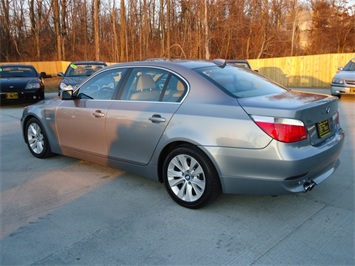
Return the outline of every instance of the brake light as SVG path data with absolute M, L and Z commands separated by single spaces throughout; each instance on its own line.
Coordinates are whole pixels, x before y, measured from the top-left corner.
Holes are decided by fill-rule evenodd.
M 261 116 L 252 116 L 252 118 L 257 125 L 266 133 L 271 137 L 279 141 L 288 143 L 295 142 L 307 139 L 307 131 L 305 126 L 303 122 L 299 120 L 286 118 L 281 118 Z
M 334 120 L 336 124 L 340 124 L 340 119 L 339 112 L 338 112 L 334 114 L 333 117 L 333 122 Z

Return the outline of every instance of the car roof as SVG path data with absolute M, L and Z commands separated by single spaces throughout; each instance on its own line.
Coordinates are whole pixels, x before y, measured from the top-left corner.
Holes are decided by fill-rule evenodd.
M 0 67 L 30 67 L 34 68 L 34 66 L 30 64 L 1 64 Z
M 181 67 L 189 69 L 212 66 L 216 66 L 216 64 L 211 61 L 197 60 L 190 60 L 170 59 L 150 59 L 141 61 L 125 62 L 112 65 L 109 67 L 126 66 L 130 66 L 135 67 L 146 66 L 165 67 L 169 68 L 170 67 Z
M 227 59 L 226 62 L 229 63 L 248 63 L 248 61 L 244 59 Z
M 69 64 L 72 64 L 77 65 L 90 64 L 105 65 L 106 65 L 106 63 L 102 61 L 74 61 Z

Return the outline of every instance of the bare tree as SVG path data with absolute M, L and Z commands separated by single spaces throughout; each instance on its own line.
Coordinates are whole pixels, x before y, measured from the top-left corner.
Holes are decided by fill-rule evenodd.
M 60 18 L 60 12 L 58 0 L 52 0 L 53 11 L 53 15 L 55 28 L 56 39 L 57 53 L 57 60 L 61 61 L 62 59 L 63 61 L 62 48 L 61 27 Z
M 113 41 L 113 59 L 114 61 L 118 61 L 119 60 L 118 43 L 117 31 L 116 24 L 116 10 L 115 6 L 116 2 L 117 1 L 113 0 L 113 2 L 111 14 L 112 23 Z
M 208 16 L 208 2 L 209 1 L 205 0 L 204 5 L 204 21 L 205 37 L 205 57 L 208 61 L 210 59 L 209 44 L 210 39 L 209 34 Z
M 161 56 L 171 58 L 185 57 L 194 59 L 203 58 L 260 58 L 307 54 L 355 52 L 355 4 L 347 0 L 203 0 L 140 0 L 136 1 L 120 0 L 120 4 L 115 0 L 110 1 L 90 0 L 0 0 L 0 57 L 2 61 L 31 60 L 86 60 L 90 59 L 117 61 L 127 61 Z
M 95 60 L 100 60 L 100 49 L 99 30 L 99 16 L 100 0 L 93 0 L 93 6 L 94 4 L 93 12 L 93 16 L 94 34 L 95 52 Z

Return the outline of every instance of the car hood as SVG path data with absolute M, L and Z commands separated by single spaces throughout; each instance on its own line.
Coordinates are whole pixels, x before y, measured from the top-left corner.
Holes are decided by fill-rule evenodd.
M 334 77 L 334 78 L 347 79 L 355 80 L 355 71 L 341 71 L 337 73 Z
M 79 84 L 84 80 L 89 77 L 87 76 L 80 76 L 78 77 L 64 77 L 61 82 L 66 84 L 67 85 L 72 85 L 74 88 L 74 86 Z
M 0 81 L 0 89 L 1 91 L 5 91 L 14 89 L 15 90 L 24 89 L 29 82 L 40 82 L 40 80 L 39 78 L 29 77 L 21 77 L 17 78 L 1 78 Z

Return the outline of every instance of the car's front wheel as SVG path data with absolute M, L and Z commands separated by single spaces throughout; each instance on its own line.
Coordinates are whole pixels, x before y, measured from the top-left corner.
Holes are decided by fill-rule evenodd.
M 27 123 L 25 129 L 25 134 L 26 142 L 30 151 L 33 155 L 34 156 L 38 158 L 44 158 L 48 157 L 52 154 L 46 134 L 42 126 L 39 121 L 35 118 L 31 118 Z
M 163 176 L 164 184 L 169 194 L 175 202 L 182 206 L 195 209 L 201 207 L 212 200 L 213 200 L 220 194 L 221 188 L 218 175 L 211 161 L 201 150 L 194 146 L 190 145 L 182 145 L 171 151 L 166 158 L 163 167 Z

